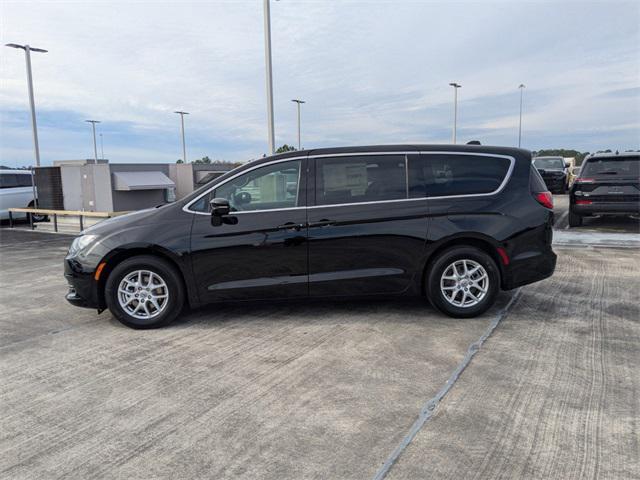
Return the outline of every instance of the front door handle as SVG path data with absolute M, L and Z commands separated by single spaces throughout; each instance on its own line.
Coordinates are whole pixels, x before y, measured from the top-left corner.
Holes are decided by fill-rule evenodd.
M 292 222 L 288 222 L 284 224 L 277 227 L 278 230 L 291 230 L 300 231 L 306 225 Z
M 326 219 L 322 219 L 322 220 L 312 223 L 309 224 L 309 227 L 321 227 L 332 226 L 336 224 L 336 221 L 334 221 Z

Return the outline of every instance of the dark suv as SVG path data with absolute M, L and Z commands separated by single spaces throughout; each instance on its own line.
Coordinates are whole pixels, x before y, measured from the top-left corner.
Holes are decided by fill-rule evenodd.
M 554 193 L 564 193 L 569 189 L 568 174 L 568 167 L 563 157 L 557 156 L 535 157 L 533 163 L 536 168 L 542 177 L 549 190 Z
M 640 215 L 640 152 L 629 152 L 621 154 L 595 154 L 584 160 L 578 177 L 571 188 L 570 195 L 569 226 L 574 227 L 582 225 L 583 217 L 595 215 L 612 215 L 617 216 Z
M 163 326 L 178 316 L 186 303 L 193 308 L 206 303 L 234 300 L 395 295 L 426 295 L 437 309 L 456 318 L 480 315 L 493 304 L 499 289 L 510 289 L 549 277 L 554 272 L 556 257 L 552 250 L 552 199 L 531 162 L 531 153 L 521 149 L 479 146 L 411 146 L 403 145 L 323 149 L 287 153 L 250 162 L 220 177 L 176 203 L 107 220 L 88 229 L 75 239 L 65 260 L 65 274 L 71 286 L 66 298 L 74 305 L 110 310 L 119 321 L 136 328 Z

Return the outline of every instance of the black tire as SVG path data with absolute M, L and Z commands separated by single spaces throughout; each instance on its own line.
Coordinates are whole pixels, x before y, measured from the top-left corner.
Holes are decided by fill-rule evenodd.
M 428 299 L 434 307 L 446 315 L 456 318 L 471 318 L 482 314 L 494 304 L 500 288 L 500 273 L 495 261 L 485 252 L 475 247 L 469 246 L 456 246 L 442 252 L 430 265 L 427 271 L 426 292 Z M 488 284 L 486 293 L 476 305 L 464 307 L 454 305 L 446 299 L 440 287 L 441 278 L 450 265 L 458 260 L 471 260 L 482 266 L 488 275 Z
M 114 317 L 126 326 L 136 329 L 146 329 L 157 328 L 167 325 L 177 318 L 183 309 L 185 301 L 185 294 L 182 279 L 178 271 L 171 264 L 160 258 L 148 254 L 129 258 L 118 264 L 110 273 L 105 285 L 105 298 L 108 308 Z M 143 319 L 133 316 L 121 306 L 118 297 L 118 288 L 124 277 L 138 270 L 149 271 L 160 277 L 164 282 L 168 290 L 168 297 L 165 305 L 160 313 L 153 317 Z
M 583 222 L 583 217 L 577 214 L 575 214 L 570 208 L 568 216 L 568 222 L 570 227 L 577 227 L 582 226 Z

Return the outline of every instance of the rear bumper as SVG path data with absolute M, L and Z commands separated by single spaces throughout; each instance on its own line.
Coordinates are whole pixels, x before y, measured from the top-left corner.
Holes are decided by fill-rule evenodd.
M 574 214 L 581 215 L 636 215 L 640 214 L 640 202 L 596 202 L 586 205 L 578 205 L 574 203 L 571 205 L 571 209 Z
M 556 266 L 557 256 L 550 248 L 547 252 L 542 252 L 532 253 L 528 256 L 523 255 L 513 260 L 510 264 L 504 268 L 504 276 L 502 286 L 504 290 L 509 290 L 545 279 L 553 275 Z

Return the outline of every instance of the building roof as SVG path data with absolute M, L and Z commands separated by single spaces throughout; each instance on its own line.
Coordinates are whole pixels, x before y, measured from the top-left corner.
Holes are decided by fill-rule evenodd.
M 114 190 L 121 191 L 151 190 L 171 188 L 175 187 L 175 183 L 163 173 L 159 171 L 122 171 L 112 173 Z

